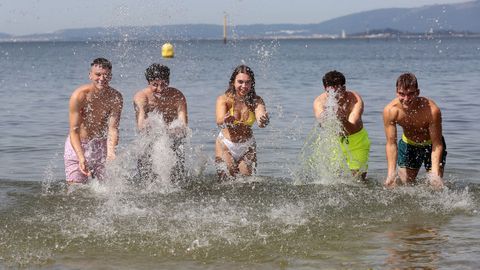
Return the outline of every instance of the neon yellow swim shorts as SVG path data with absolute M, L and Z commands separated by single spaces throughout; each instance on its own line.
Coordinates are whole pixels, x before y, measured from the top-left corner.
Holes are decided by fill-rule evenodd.
M 342 151 L 347 163 L 349 170 L 356 170 L 366 172 L 368 168 L 368 163 L 370 147 L 371 143 L 369 139 L 367 131 L 363 127 L 361 130 L 355 133 L 348 136 L 339 138 Z

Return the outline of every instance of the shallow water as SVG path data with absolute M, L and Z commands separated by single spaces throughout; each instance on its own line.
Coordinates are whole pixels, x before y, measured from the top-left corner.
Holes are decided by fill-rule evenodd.
M 180 269 L 223 268 L 227 265 L 235 269 L 244 267 L 281 268 L 353 268 L 418 267 L 435 268 L 461 261 L 462 267 L 473 269 L 478 262 L 472 255 L 479 251 L 479 234 L 470 227 L 478 222 L 479 188 L 454 187 L 450 190 L 435 193 L 426 187 L 406 187 L 392 191 L 373 184 L 331 185 L 296 185 L 270 178 L 257 178 L 241 182 L 222 184 L 213 184 L 204 179 L 200 185 L 194 185 L 165 194 L 132 188 L 115 193 L 115 182 L 105 186 L 91 184 L 65 193 L 61 186 L 52 187 L 47 191 L 37 182 L 1 182 L 1 191 L 9 198 L 1 210 L 0 232 L 2 236 L 0 254 L 3 265 L 37 266 L 47 268 L 73 268 L 85 265 L 95 268 L 102 267 L 119 269 L 163 267 L 174 266 Z
M 320 40 L 240 41 L 225 46 L 215 41 L 175 42 L 176 58 L 168 60 L 160 59 L 160 47 L 164 42 L 72 43 L 0 43 L 0 93 L 3 102 L 0 114 L 0 267 L 58 269 L 86 268 L 127 269 L 175 268 L 182 269 L 248 269 L 252 268 L 273 269 L 359 269 L 412 268 L 477 269 L 480 246 L 479 189 L 479 126 L 475 119 L 479 112 L 474 94 L 479 91 L 480 49 L 478 39 L 447 39 L 443 40 Z M 444 132 L 448 149 L 446 179 L 449 189 L 435 193 L 424 185 L 386 190 L 379 185 L 385 177 L 384 136 L 381 115 L 383 108 L 394 96 L 394 84 L 398 75 L 406 70 L 417 74 L 422 94 L 433 98 L 442 110 Z M 182 187 L 162 181 L 148 187 L 132 185 L 129 180 L 136 140 L 132 99 L 134 92 L 145 85 L 143 70 L 153 61 L 164 62 L 172 68 L 171 84 L 185 93 L 189 107 L 190 143 L 190 182 Z M 113 176 L 104 184 L 94 183 L 67 191 L 63 183 L 63 145 L 68 127 L 68 99 L 74 88 L 87 81 L 89 61 L 98 56 L 105 56 L 114 62 L 112 85 L 123 93 L 125 102 L 120 131 L 119 160 L 115 163 Z M 358 183 L 350 178 L 323 177 L 296 178 L 302 149 L 314 126 L 312 107 L 313 99 L 322 92 L 321 75 L 332 69 L 338 69 L 346 74 L 348 86 L 361 94 L 365 102 L 364 121 L 372 142 L 368 184 Z M 265 129 L 254 128 L 258 151 L 258 176 L 231 183 L 216 183 L 213 162 L 214 139 L 218 133 L 214 121 L 215 98 L 225 90 L 232 69 L 243 61 L 255 70 L 257 93 L 264 98 L 271 117 L 271 125 Z

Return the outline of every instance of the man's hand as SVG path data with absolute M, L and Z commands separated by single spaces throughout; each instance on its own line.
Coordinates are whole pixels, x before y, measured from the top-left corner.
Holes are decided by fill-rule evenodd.
M 384 186 L 388 188 L 392 188 L 396 187 L 397 183 L 397 176 L 395 174 L 391 175 L 387 176 L 387 177 L 384 183 Z
M 427 175 L 427 179 L 432 186 L 435 190 L 440 190 L 444 187 L 444 183 L 442 178 L 439 176 L 432 173 L 428 173 Z
M 79 166 L 80 170 L 83 174 L 87 176 L 91 176 L 91 173 L 89 169 L 88 168 L 86 160 L 84 158 L 79 160 Z

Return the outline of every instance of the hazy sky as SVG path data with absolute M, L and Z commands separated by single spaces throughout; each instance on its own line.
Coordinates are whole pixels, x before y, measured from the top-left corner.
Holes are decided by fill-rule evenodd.
M 106 26 L 133 25 L 137 26 L 194 23 L 223 24 L 223 16 L 225 12 L 228 16 L 228 22 L 235 25 L 263 23 L 267 24 L 276 23 L 317 23 L 333 18 L 358 12 L 382 8 L 399 7 L 418 7 L 426 5 L 466 2 L 470 0 L 289 0 L 170 0 L 99 0 L 95 1 L 87 0 L 0 0 L 0 32 L 18 35 L 52 32 L 61 29 Z

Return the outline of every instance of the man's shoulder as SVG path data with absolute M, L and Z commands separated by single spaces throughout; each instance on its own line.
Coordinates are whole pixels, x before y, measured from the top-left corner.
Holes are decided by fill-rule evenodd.
M 384 107 L 384 114 L 395 114 L 399 112 L 402 108 L 400 103 L 398 99 L 399 98 L 396 98 L 394 99 Z
M 441 119 L 441 110 L 437 104 L 431 99 L 429 98 L 425 98 L 428 105 L 424 107 L 429 108 L 429 112 L 430 112 L 432 120 L 433 119 L 438 119 L 439 116 Z
M 138 90 L 134 95 L 133 97 L 134 101 L 138 100 L 142 100 L 147 99 L 148 95 L 146 91 L 147 90 L 146 88 L 144 89 Z
M 90 84 L 84 84 L 75 89 L 72 93 L 71 98 L 76 99 L 84 99 L 87 95 L 87 94 L 93 90 L 92 85 Z
M 399 108 L 400 104 L 401 106 L 399 99 L 397 98 L 395 98 L 391 100 L 385 107 L 386 108 Z
M 162 96 L 163 98 L 167 98 L 171 101 L 170 102 L 176 103 L 177 102 L 186 102 L 186 99 L 184 95 L 179 89 L 173 87 L 169 87 L 162 91 L 161 97 Z
M 181 90 L 178 89 L 174 87 L 168 87 L 167 90 L 168 90 L 168 94 L 172 96 L 179 96 L 184 97 L 184 95 Z
M 74 90 L 74 94 L 76 92 L 86 92 L 91 91 L 95 88 L 91 85 L 93 84 L 85 84 L 81 85 Z
M 360 94 L 356 91 L 352 90 L 348 90 L 347 93 L 349 93 L 349 97 L 356 103 L 357 102 L 363 102 L 363 100 Z
M 326 94 L 325 92 L 321 94 L 314 99 L 314 103 L 323 102 L 325 101 L 327 97 L 327 92 Z
M 354 90 L 347 90 L 347 93 L 349 93 L 353 96 L 361 98 L 361 96 L 358 91 Z
M 114 96 L 115 96 L 119 97 L 118 96 L 122 97 L 122 96 L 121 92 L 116 89 L 112 87 L 109 87 L 109 89 L 110 93 Z
M 438 106 L 433 99 L 426 97 L 421 97 L 423 102 L 429 105 L 432 109 L 436 109 L 440 110 Z

